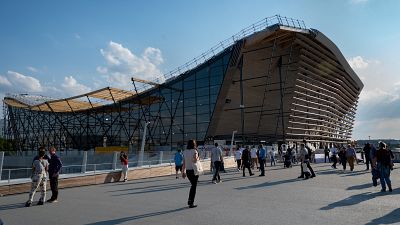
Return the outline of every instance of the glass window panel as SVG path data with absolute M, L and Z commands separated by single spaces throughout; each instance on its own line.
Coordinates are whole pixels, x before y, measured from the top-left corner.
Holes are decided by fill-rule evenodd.
M 210 103 L 215 104 L 217 100 L 218 95 L 211 95 L 210 98 Z
M 210 95 L 218 95 L 219 93 L 220 85 L 216 85 L 214 86 L 210 86 Z
M 196 99 L 195 98 L 191 98 L 189 99 L 185 99 L 184 101 L 184 105 L 185 107 L 194 106 L 196 105 Z
M 197 135 L 197 141 L 203 141 L 205 137 L 206 133 L 207 132 L 198 132 Z
M 196 123 L 196 115 L 185 115 L 184 118 L 184 122 L 185 124 L 189 124 Z
M 217 75 L 219 76 L 212 76 L 210 79 L 210 85 L 217 85 L 222 84 L 223 80 L 223 76 L 221 75 Z
M 196 84 L 197 88 L 204 87 L 208 87 L 209 85 L 209 79 L 207 78 L 203 79 L 200 79 L 196 81 Z
M 179 124 L 183 124 L 183 117 L 181 116 L 176 116 L 173 121 L 174 121 L 174 124 L 181 125 Z
M 184 112 L 185 116 L 188 115 L 195 115 L 196 113 L 196 107 L 185 107 Z
M 209 114 L 207 113 L 205 114 L 199 114 L 197 115 L 197 119 L 198 123 L 207 122 L 209 122 Z
M 185 133 L 196 132 L 196 124 L 185 124 L 184 127 L 184 131 Z
M 182 81 L 179 81 L 171 85 L 171 87 L 177 89 L 181 89 L 182 87 Z M 174 92 L 173 89 L 172 92 Z
M 197 97 L 197 105 L 199 106 L 208 105 L 209 103 L 209 96 L 207 95 L 205 96 L 203 96 Z
M 204 68 L 196 73 L 196 79 L 199 79 L 208 78 L 208 71 L 209 67 L 205 67 L 207 68 Z
M 195 91 L 197 90 L 193 89 L 191 90 L 185 90 L 184 92 L 184 96 L 185 100 L 187 98 L 194 98 L 195 96 Z
M 200 132 L 206 132 L 208 128 L 209 124 L 210 123 L 198 123 L 197 126 L 197 131 Z
M 197 88 L 196 91 L 197 96 L 200 96 L 209 95 L 209 87 L 205 87 L 203 88 Z
M 194 89 L 195 87 L 195 80 L 190 80 L 192 81 L 185 81 L 184 84 L 184 90 Z
M 179 116 L 183 116 L 183 108 L 179 107 L 177 108 L 176 109 L 176 113 L 175 111 L 172 113 L 175 113 L 175 117 Z
M 210 111 L 212 114 L 215 107 L 215 104 L 210 104 L 209 108 L 210 106 Z
M 198 106 L 197 109 L 197 113 L 200 114 L 209 113 L 209 105 L 204 105 L 202 106 Z
M 186 83 L 186 81 L 195 80 L 196 77 L 194 72 L 191 72 L 193 73 L 189 73 L 191 74 L 187 76 L 184 80 Z

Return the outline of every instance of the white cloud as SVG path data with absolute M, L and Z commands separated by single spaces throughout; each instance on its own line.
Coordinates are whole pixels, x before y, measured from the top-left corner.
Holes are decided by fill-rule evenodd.
M 364 60 L 361 56 L 358 56 L 348 59 L 348 62 L 350 66 L 354 69 L 364 69 L 368 67 L 368 62 Z
M 39 80 L 35 78 L 30 76 L 26 76 L 20 73 L 19 73 L 12 71 L 7 71 L 8 79 L 13 86 L 15 86 L 16 89 L 19 90 L 30 92 L 41 92 L 42 90 L 42 85 L 41 85 Z
M 127 89 L 132 89 L 130 78 L 135 77 L 146 80 L 152 80 L 161 77 L 160 82 L 165 80 L 158 66 L 162 64 L 164 60 L 160 49 L 150 47 L 146 48 L 141 56 L 137 56 L 127 48 L 116 42 L 110 41 L 106 49 L 101 49 L 100 51 L 106 62 L 106 66 L 98 66 L 97 71 L 102 74 L 106 74 L 107 81 L 111 83 L 111 86 L 115 86 Z
M 2 76 L 0 74 L 0 85 L 11 86 L 12 85 L 7 78 L 8 77 Z
M 377 119 L 357 121 L 355 124 L 353 134 L 354 132 L 353 139 L 369 139 L 369 135 L 371 139 L 388 139 L 390 138 L 395 139 L 399 139 L 400 127 L 397 125 L 400 124 L 400 118 L 377 118 Z
M 35 73 L 39 71 L 37 68 L 30 66 L 28 66 L 27 69 L 30 70 L 30 71 Z
M 91 88 L 88 87 L 82 84 L 78 83 L 76 79 L 72 76 L 66 76 L 68 77 L 64 77 L 64 81 L 61 85 L 64 90 L 68 95 L 72 96 L 82 94 L 91 91 Z
M 79 34 L 75 33 L 74 36 L 75 38 L 79 40 L 80 38 L 81 40 L 81 36 Z
M 371 90 L 365 90 L 361 92 L 359 101 L 361 102 L 365 102 L 368 104 L 375 103 L 390 102 L 388 103 L 395 101 L 399 99 L 399 93 L 394 92 L 390 92 L 383 90 L 379 88 L 375 88 Z

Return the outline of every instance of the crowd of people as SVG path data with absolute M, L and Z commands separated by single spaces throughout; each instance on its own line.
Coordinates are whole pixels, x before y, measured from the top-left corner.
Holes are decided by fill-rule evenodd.
M 42 205 L 46 202 L 52 203 L 58 201 L 58 179 L 62 164 L 60 157 L 56 153 L 56 149 L 51 147 L 47 156 L 45 150 L 42 146 L 37 155 L 33 160 L 32 165 L 32 177 L 31 190 L 29 194 L 29 198 L 25 205 L 27 207 L 31 206 L 36 191 L 40 189 L 41 195 L 37 204 Z M 392 192 L 392 185 L 390 177 L 391 170 L 393 170 L 393 162 L 394 156 L 391 150 L 384 143 L 380 141 L 378 150 L 370 143 L 365 144 L 363 150 L 364 162 L 368 171 L 371 167 L 372 180 L 373 186 L 377 186 L 379 178 L 382 192 L 388 191 Z M 195 199 L 198 179 L 202 171 L 196 140 L 189 140 L 184 151 L 178 150 L 174 156 L 176 175 L 176 180 L 180 171 L 183 178 L 187 177 L 191 184 L 187 205 L 191 208 L 198 207 L 194 203 Z M 237 167 L 237 171 L 241 171 L 244 178 L 246 169 L 250 177 L 254 175 L 253 169 L 258 169 L 260 177 L 265 176 L 265 170 L 267 163 L 267 158 L 269 158 L 271 167 L 276 166 L 276 156 L 274 148 L 267 151 L 266 147 L 261 144 L 257 146 L 238 146 L 234 157 Z M 307 179 L 317 177 L 311 165 L 315 159 L 315 155 L 312 150 L 308 145 L 306 140 L 303 140 L 298 149 L 289 145 L 285 152 L 279 149 L 278 154 L 282 160 L 284 168 L 290 168 L 294 164 L 300 163 L 300 174 L 299 178 Z M 354 170 L 355 163 L 358 164 L 358 160 L 356 154 L 355 146 L 350 144 L 346 147 L 333 144 L 329 148 L 325 145 L 324 152 L 324 162 L 334 163 L 330 166 L 337 170 L 337 163 L 341 164 L 344 172 L 349 164 L 350 172 Z M 221 178 L 220 171 L 225 171 L 223 152 L 217 142 L 211 150 L 210 166 L 212 173 L 212 177 L 211 182 L 215 184 L 222 182 Z M 121 174 L 125 183 L 127 181 L 128 173 L 128 155 L 124 152 L 120 152 L 120 159 L 122 167 Z M 47 173 L 49 177 L 52 194 L 51 198 L 46 201 L 46 189 Z

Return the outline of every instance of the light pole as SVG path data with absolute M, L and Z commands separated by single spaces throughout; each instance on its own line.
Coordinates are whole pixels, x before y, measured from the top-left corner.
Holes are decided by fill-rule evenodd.
M 146 122 L 144 127 L 143 136 L 142 140 L 141 147 L 139 155 L 139 159 L 138 166 L 142 166 L 143 165 L 144 151 L 146 136 L 147 131 L 147 127 L 150 123 L 151 122 Z
M 232 132 L 232 136 L 230 150 L 230 156 L 234 155 L 233 154 L 233 145 L 235 133 L 237 133 L 236 129 L 235 131 Z

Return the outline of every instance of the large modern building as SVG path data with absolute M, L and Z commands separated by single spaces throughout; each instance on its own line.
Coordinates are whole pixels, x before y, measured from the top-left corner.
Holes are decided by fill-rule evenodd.
M 262 141 L 275 143 L 294 142 L 306 139 L 312 142 L 325 143 L 347 142 L 351 137 L 358 99 L 364 84 L 351 68 L 335 44 L 318 30 L 305 28 L 305 22 L 275 15 L 265 19 L 244 29 L 178 69 L 166 75 L 166 81 L 162 83 L 132 78 L 134 91 L 126 91 L 108 87 L 89 93 L 65 99 L 54 99 L 23 94 L 8 95 L 4 98 L 5 110 L 5 137 L 15 141 L 17 149 L 24 150 L 36 148 L 41 145 L 53 145 L 63 149 L 91 149 L 97 146 L 124 146 L 131 145 L 134 149 L 140 148 L 143 132 L 147 130 L 146 148 L 166 148 L 179 146 L 192 138 L 200 141 L 215 140 L 231 140 L 232 134 L 236 132 L 235 139 L 250 143 L 256 143 Z M 138 91 L 137 86 L 141 85 L 142 89 Z

